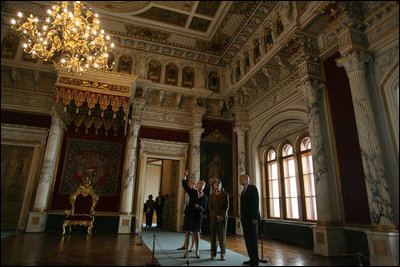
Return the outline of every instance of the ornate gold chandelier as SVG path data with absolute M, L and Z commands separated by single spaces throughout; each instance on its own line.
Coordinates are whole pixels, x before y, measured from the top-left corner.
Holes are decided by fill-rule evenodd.
M 66 69 L 70 72 L 74 72 L 81 73 L 89 69 L 103 69 L 108 70 L 112 68 L 108 63 L 108 57 L 111 50 L 114 46 L 110 39 L 109 35 L 105 35 L 104 30 L 100 30 L 100 22 L 98 18 L 98 14 L 93 14 L 92 10 L 87 8 L 79 1 L 74 2 L 74 8 L 72 12 L 68 8 L 68 1 L 63 1 L 61 5 L 57 4 L 47 11 L 47 16 L 45 20 L 40 20 L 32 14 L 24 20 L 24 15 L 18 11 L 18 19 L 11 19 L 11 28 L 21 33 L 22 37 L 26 41 L 23 45 L 25 52 L 32 55 L 33 58 L 40 58 L 45 61 L 52 62 L 56 65 Z

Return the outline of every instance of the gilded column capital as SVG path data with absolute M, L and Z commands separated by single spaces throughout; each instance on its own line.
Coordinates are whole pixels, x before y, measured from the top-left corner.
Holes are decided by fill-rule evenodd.
M 244 136 L 245 133 L 250 130 L 250 127 L 246 125 L 242 125 L 238 124 L 240 125 L 235 126 L 233 129 L 235 133 L 239 136 Z
M 190 130 L 190 143 L 193 145 L 198 145 L 200 143 L 201 135 L 204 131 L 206 129 L 198 127 L 195 127 Z
M 347 73 L 350 74 L 354 72 L 366 72 L 367 68 L 367 63 L 368 65 L 372 61 L 372 57 L 361 50 L 362 51 L 354 51 L 342 54 L 341 58 L 337 61 L 337 65 L 340 67 L 344 67 L 345 68 Z
M 298 87 L 302 93 L 303 93 L 306 98 L 307 102 L 312 104 L 316 103 L 322 99 L 326 87 L 324 83 L 316 79 L 310 79 L 300 83 Z

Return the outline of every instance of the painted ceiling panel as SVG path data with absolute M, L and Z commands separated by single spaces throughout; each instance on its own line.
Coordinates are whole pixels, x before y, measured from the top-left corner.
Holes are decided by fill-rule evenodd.
M 205 32 L 207 31 L 209 26 L 211 22 L 212 21 L 196 17 L 193 17 L 193 18 L 191 22 L 189 27 L 190 29 L 200 31 Z
M 153 20 L 178 26 L 183 27 L 184 27 L 188 18 L 188 15 L 156 7 L 153 7 L 143 13 L 137 15 L 137 16 Z
M 85 1 L 86 6 L 99 14 L 101 21 L 101 27 L 107 32 L 112 35 L 116 45 L 138 47 L 161 53 L 171 53 L 175 55 L 202 61 L 207 60 L 221 64 L 228 63 L 250 36 L 251 31 L 261 24 L 277 2 L 274 1 Z M 53 1 L 4 1 L 8 4 L 2 5 L 2 10 L 14 14 L 23 6 L 24 10 L 31 10 L 35 14 L 39 14 L 52 5 Z
M 153 3 L 163 6 L 172 8 L 187 12 L 191 11 L 195 2 L 196 1 L 153 1 Z
M 196 13 L 199 14 L 208 16 L 213 17 L 216 13 L 221 3 L 221 1 L 200 1 L 196 10 Z

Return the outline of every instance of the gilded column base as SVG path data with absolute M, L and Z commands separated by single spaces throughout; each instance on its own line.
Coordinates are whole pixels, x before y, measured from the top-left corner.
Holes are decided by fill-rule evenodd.
M 132 224 L 132 220 L 133 216 L 131 215 L 124 215 L 121 213 L 119 217 L 119 221 L 118 234 L 130 234 L 131 232 Z
M 381 227 L 379 231 L 369 230 L 365 231 L 368 241 L 370 257 L 370 262 L 371 266 L 399 266 L 399 235 L 398 230 L 395 232 L 382 231 Z
M 345 254 L 347 250 L 346 247 L 345 233 L 343 227 L 339 226 L 324 226 L 318 225 L 313 227 L 314 249 L 314 253 L 318 255 L 329 256 L 335 256 Z
M 25 230 L 25 232 L 31 232 L 35 233 L 44 232 L 46 227 L 47 215 L 45 212 L 41 211 L 42 212 L 29 212 L 29 214 L 27 226 Z

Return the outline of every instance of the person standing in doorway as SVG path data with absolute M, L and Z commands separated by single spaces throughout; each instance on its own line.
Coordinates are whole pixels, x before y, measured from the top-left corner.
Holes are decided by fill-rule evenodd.
M 164 203 L 162 213 L 163 227 L 168 227 L 169 210 L 169 196 L 170 195 L 166 194 L 164 196 Z
M 155 201 L 155 207 L 157 219 L 157 228 L 162 228 L 162 220 L 163 214 L 164 198 L 161 191 L 159 191 L 159 195 L 157 197 Z
M 155 201 L 153 200 L 153 196 L 150 194 L 147 201 L 145 202 L 145 206 L 146 222 L 146 228 L 151 228 L 152 224 L 153 215 L 154 213 Z
M 250 177 L 246 174 L 241 174 L 239 177 L 240 184 L 244 187 L 243 188 L 240 199 L 241 206 L 240 208 L 241 222 L 247 250 L 250 260 L 243 262 L 245 264 L 255 266 L 259 266 L 258 248 L 258 244 L 257 240 L 258 236 L 258 224 L 260 219 L 259 204 L 259 195 L 256 186 L 250 184 Z

